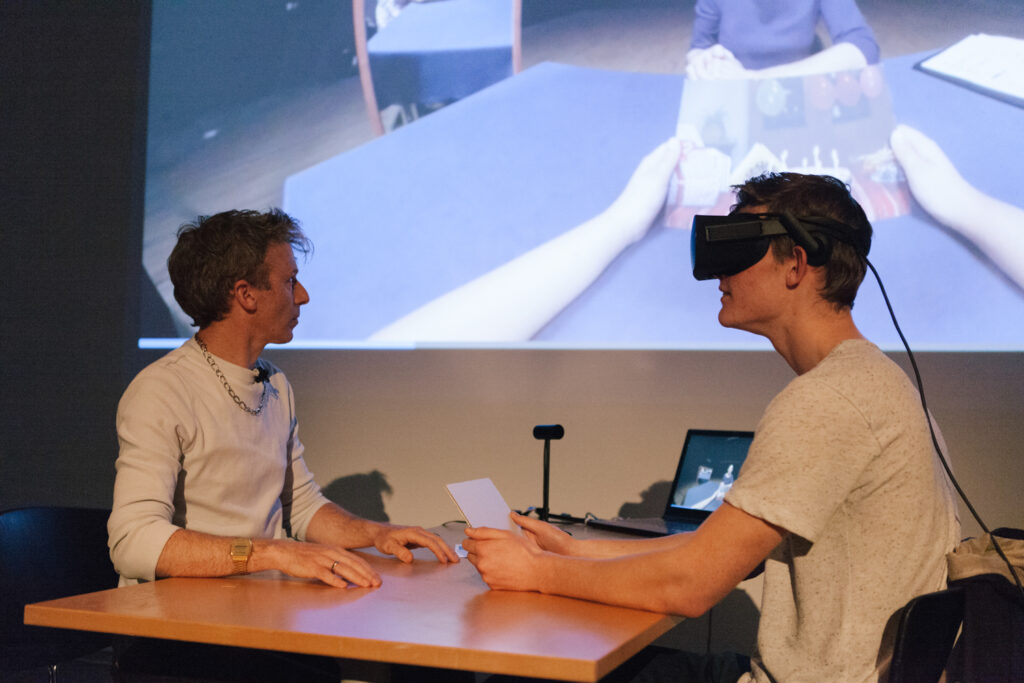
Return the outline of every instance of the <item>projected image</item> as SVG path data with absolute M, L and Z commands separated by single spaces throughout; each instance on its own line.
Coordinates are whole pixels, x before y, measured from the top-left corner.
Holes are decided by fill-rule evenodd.
M 173 345 L 192 332 L 173 300 L 165 266 L 178 224 L 226 209 L 280 206 L 302 224 L 316 248 L 298 275 L 310 293 L 292 345 L 318 347 L 514 346 L 576 348 L 767 349 L 764 339 L 718 326 L 719 293 L 714 282 L 695 282 L 689 270 L 689 224 L 693 213 L 725 213 L 731 202 L 729 185 L 769 169 L 829 173 L 849 183 L 876 227 L 871 255 L 913 348 L 944 350 L 1024 350 L 1024 204 L 1017 181 L 1024 140 L 1007 132 L 1024 129 L 1020 69 L 992 82 L 992 64 L 1013 65 L 1024 44 L 1024 9 L 1009 1 L 983 16 L 952 2 L 939 4 L 961 19 L 899 27 L 916 13 L 936 13 L 936 4 L 860 3 L 847 2 L 842 17 L 804 16 L 796 34 L 767 31 L 763 46 L 735 38 L 751 33 L 723 14 L 715 24 L 705 10 L 728 3 L 651 3 L 650 9 L 623 2 L 522 3 L 517 30 L 514 2 L 507 2 L 474 33 L 488 73 L 460 92 L 440 92 L 434 69 L 466 70 L 450 52 L 440 59 L 413 23 L 425 18 L 470 33 L 475 23 L 459 12 L 488 0 L 437 0 L 362 7 L 371 76 L 389 81 L 361 88 L 351 5 L 304 3 L 271 20 L 255 16 L 252 3 L 158 3 L 154 5 L 144 263 L 153 290 L 141 335 L 144 345 Z M 901 346 L 875 282 L 867 279 L 853 312 L 861 331 L 887 349 Z M 955 48 L 968 35 L 997 32 L 1011 42 L 971 41 L 967 73 L 937 73 L 920 62 Z M 638 43 L 658 44 L 664 62 L 638 54 Z M 249 21 L 246 35 L 217 43 L 214 32 L 237 37 L 240 17 Z M 402 40 L 414 43 L 418 56 L 394 57 Z M 195 30 L 201 34 L 207 53 L 187 48 Z M 400 78 L 413 91 L 395 95 Z
M 733 201 L 732 187 L 765 172 L 789 172 L 830 175 L 845 182 L 872 222 L 908 213 L 909 201 L 905 180 L 888 142 L 895 125 L 881 67 L 872 65 L 859 70 L 790 78 L 707 80 L 689 82 L 684 88 L 676 134 L 683 144 L 682 158 L 670 181 L 665 223 L 671 227 L 690 228 L 694 214 L 726 214 Z

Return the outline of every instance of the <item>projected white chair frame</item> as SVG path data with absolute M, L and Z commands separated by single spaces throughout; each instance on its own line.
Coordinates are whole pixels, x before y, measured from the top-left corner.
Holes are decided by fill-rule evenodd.
M 382 118 L 373 79 L 367 34 L 365 0 L 356 0 L 353 4 L 353 16 L 356 52 L 361 86 L 368 118 L 376 135 L 382 135 L 386 132 Z M 521 28 L 522 0 L 511 0 L 511 72 L 515 74 L 521 72 Z M 443 45 L 443 39 L 439 39 L 436 49 L 443 52 L 458 52 L 464 48 Z M 467 59 L 472 57 L 473 49 L 465 49 Z M 468 0 L 456 0 L 464 3 Z M 482 3 L 489 0 L 477 0 Z M 439 2 L 430 4 L 444 4 Z

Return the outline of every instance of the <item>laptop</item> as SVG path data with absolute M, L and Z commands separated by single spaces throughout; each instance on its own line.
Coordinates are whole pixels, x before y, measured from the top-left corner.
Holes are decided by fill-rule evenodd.
M 754 432 L 692 429 L 687 432 L 663 515 L 657 518 L 593 519 L 586 522 L 592 527 L 642 536 L 655 537 L 694 530 L 718 507 L 738 474 L 754 436 Z

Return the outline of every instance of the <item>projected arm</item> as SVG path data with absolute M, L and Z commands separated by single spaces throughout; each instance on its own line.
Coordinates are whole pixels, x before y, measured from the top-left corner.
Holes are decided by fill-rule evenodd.
M 906 175 L 913 196 L 934 219 L 960 234 L 976 246 L 1007 276 L 1020 288 L 1024 290 L 1024 209 L 1006 203 L 982 193 L 964 179 L 937 143 L 919 131 L 901 124 L 891 133 L 891 146 Z
M 867 65 L 867 60 L 861 51 L 853 44 L 844 42 L 832 46 L 813 55 L 797 61 L 757 70 L 746 69 L 730 51 L 720 44 L 704 49 L 691 50 L 687 55 L 687 64 L 686 73 L 688 78 L 697 80 L 782 78 L 808 75 L 827 72 L 860 69 Z
M 528 340 L 586 289 L 624 249 L 644 236 L 663 205 L 669 177 L 680 155 L 679 141 L 670 138 L 642 160 L 618 198 L 602 213 L 482 276 L 430 302 L 374 334 L 373 341 L 450 341 L 501 342 Z
M 686 75 L 689 80 L 739 79 L 752 77 L 750 71 L 746 70 L 734 54 L 720 43 L 707 48 L 693 48 L 686 54 Z
M 842 42 L 831 46 L 806 58 L 793 62 L 748 72 L 750 78 L 783 78 L 849 70 L 856 70 L 865 67 L 868 63 L 866 58 L 859 48 L 851 43 Z

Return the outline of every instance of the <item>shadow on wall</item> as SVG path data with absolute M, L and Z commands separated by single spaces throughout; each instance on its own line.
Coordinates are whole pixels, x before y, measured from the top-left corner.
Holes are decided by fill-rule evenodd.
M 664 512 L 670 493 L 671 481 L 657 481 L 641 493 L 641 499 L 640 503 L 632 502 L 623 503 L 618 512 L 618 516 L 625 518 L 648 517 L 660 517 Z
M 713 627 L 709 622 L 711 650 L 716 651 L 732 651 L 750 656 L 756 644 L 760 612 L 759 607 L 745 590 L 733 590 L 713 608 L 712 612 L 715 618 Z
M 393 492 L 384 474 L 376 469 L 368 473 L 355 474 L 337 478 L 323 489 L 323 494 L 330 500 L 354 514 L 366 519 L 379 522 L 390 522 L 389 517 L 385 510 L 384 495 L 390 496 Z
M 686 619 L 656 640 L 654 644 L 659 646 L 693 652 L 724 652 L 729 651 L 750 656 L 755 648 L 760 614 L 758 606 L 745 590 L 733 590 L 708 613 L 698 618 Z

